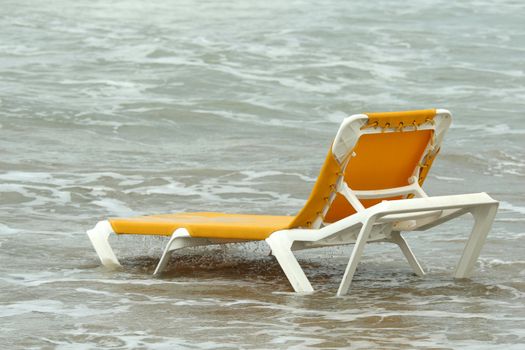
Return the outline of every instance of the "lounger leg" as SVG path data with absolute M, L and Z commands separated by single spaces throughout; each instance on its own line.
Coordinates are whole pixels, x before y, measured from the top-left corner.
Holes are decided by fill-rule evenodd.
M 487 236 L 491 228 L 494 219 L 497 212 L 498 204 L 493 204 L 485 205 L 476 207 L 472 212 L 475 222 L 468 240 L 466 244 L 461 258 L 457 266 L 454 276 L 456 278 L 465 278 L 469 277 L 478 258 Z
M 295 292 L 302 293 L 309 293 L 314 291 L 314 290 L 304 272 L 292 252 L 291 247 L 292 243 L 289 238 L 277 232 L 266 239 L 266 241 L 270 247 L 272 255 L 274 255 L 293 288 Z
M 112 249 L 110 245 L 108 240 L 111 233 L 113 233 L 113 229 L 108 221 L 99 221 L 93 229 L 87 231 L 87 234 L 102 264 L 106 267 L 119 267 L 121 266 Z
M 192 246 L 204 245 L 208 243 L 203 243 L 201 239 L 197 238 L 192 238 L 187 230 L 183 228 L 178 228 L 180 229 L 175 230 L 166 246 L 164 251 L 158 264 L 154 272 L 153 276 L 159 276 L 165 268 L 169 260 L 171 255 L 170 253 L 174 250 Z
M 342 280 L 336 295 L 341 296 L 347 294 L 354 274 L 356 270 L 358 264 L 361 257 L 368 238 L 373 227 L 373 221 L 375 221 L 371 218 L 363 224 L 363 225 L 358 236 L 350 258 L 349 262 L 347 266 Z
M 397 231 L 393 231 L 391 235 L 391 241 L 399 246 L 405 257 L 412 268 L 415 274 L 419 276 L 424 276 L 425 273 L 406 241 L 401 235 L 401 233 Z

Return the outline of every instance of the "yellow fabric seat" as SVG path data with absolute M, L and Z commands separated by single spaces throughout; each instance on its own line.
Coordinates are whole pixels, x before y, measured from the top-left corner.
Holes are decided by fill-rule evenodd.
M 122 234 L 161 235 L 171 236 L 176 229 L 181 228 L 185 228 L 194 237 L 217 238 L 252 240 L 264 240 L 276 231 L 289 228 L 295 217 L 291 216 L 282 216 L 235 214 L 204 212 L 195 212 L 191 213 L 187 213 L 156 215 L 126 218 L 111 218 L 109 221 L 115 233 Z

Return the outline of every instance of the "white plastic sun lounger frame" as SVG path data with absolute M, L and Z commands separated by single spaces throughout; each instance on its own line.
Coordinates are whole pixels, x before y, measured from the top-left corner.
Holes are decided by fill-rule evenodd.
M 374 191 L 357 191 L 350 189 L 341 175 L 337 183 L 337 191 L 345 197 L 357 212 L 350 216 L 330 224 L 323 223 L 321 217 L 312 224 L 314 228 L 281 230 L 271 234 L 266 241 L 295 291 L 301 293 L 314 292 L 313 288 L 292 252 L 298 250 L 338 245 L 355 244 L 338 290 L 336 295 L 343 295 L 347 293 L 366 243 L 373 242 L 390 242 L 398 245 L 415 273 L 421 276 L 425 274 L 414 254 L 401 234 L 402 231 L 423 231 L 468 213 L 472 214 L 475 221 L 454 274 L 455 278 L 469 278 L 490 230 L 498 208 L 498 202 L 485 193 L 481 193 L 428 197 L 418 183 L 418 169 L 415 174 L 410 178 L 408 186 Z M 360 130 L 369 116 L 361 114 L 349 117 L 344 120 L 337 134 L 332 149 L 335 158 L 345 166 L 348 162 L 349 154 L 362 134 L 372 132 L 368 129 Z M 193 246 L 246 242 L 247 240 L 204 238 L 192 237 L 185 228 L 175 229 L 165 249 L 153 275 L 158 276 L 167 265 L 172 251 Z M 109 267 L 121 266 L 108 241 L 113 229 L 108 221 L 101 221 L 87 233 L 103 265 Z M 450 113 L 446 110 L 439 109 L 436 114 L 433 125 L 426 126 L 435 128 L 434 139 L 428 151 L 438 150 L 444 134 L 450 123 Z M 405 196 L 410 194 L 417 198 L 386 201 L 365 209 L 358 199 L 386 198 L 396 196 Z M 336 194 L 333 194 L 324 211 L 325 214 Z

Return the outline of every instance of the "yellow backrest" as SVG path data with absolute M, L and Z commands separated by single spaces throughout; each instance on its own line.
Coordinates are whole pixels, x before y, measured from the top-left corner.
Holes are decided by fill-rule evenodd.
M 353 190 L 378 190 L 406 186 L 410 177 L 417 175 L 421 186 L 439 149 L 431 146 L 434 141 L 434 119 L 437 110 L 421 110 L 416 111 L 377 113 L 368 113 L 363 117 L 361 131 L 357 140 L 343 161 L 337 159 L 334 155 L 331 148 L 308 200 L 290 227 L 311 227 L 317 218 L 322 217 L 324 222 L 334 222 L 357 212 L 343 196 L 337 193 L 335 186 L 340 176 L 344 176 L 347 185 Z M 396 199 L 394 198 L 377 199 L 360 201 L 365 208 L 369 207 L 385 199 Z

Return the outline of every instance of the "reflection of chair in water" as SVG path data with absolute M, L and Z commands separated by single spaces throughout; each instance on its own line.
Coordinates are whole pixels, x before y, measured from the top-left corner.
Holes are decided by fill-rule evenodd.
M 455 272 L 457 278 L 467 277 L 473 268 L 496 214 L 498 203 L 485 193 L 428 197 L 421 186 L 440 148 L 443 137 L 451 121 L 451 114 L 445 110 L 423 110 L 415 111 L 357 114 L 345 119 L 341 125 L 309 198 L 297 216 L 249 215 L 199 212 L 110 219 L 99 223 L 87 233 L 103 265 L 120 265 L 108 242 L 109 233 L 171 236 L 155 272 L 158 276 L 166 265 L 172 251 L 185 247 L 262 240 L 266 241 L 296 292 L 312 292 L 313 288 L 292 252 L 296 250 L 354 243 L 355 245 L 338 291 L 338 295 L 346 294 L 366 243 L 371 242 L 392 242 L 399 246 L 416 274 L 423 275 L 423 270 L 400 233 L 404 231 L 425 230 L 467 213 L 473 214 L 475 223 Z

